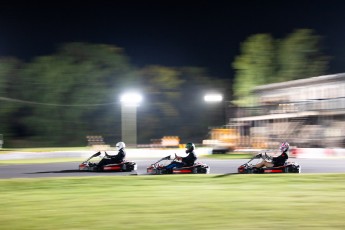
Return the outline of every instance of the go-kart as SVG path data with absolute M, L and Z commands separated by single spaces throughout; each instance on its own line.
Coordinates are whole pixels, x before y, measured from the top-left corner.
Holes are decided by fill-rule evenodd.
M 180 168 L 175 167 L 171 169 L 167 169 L 166 166 L 171 163 L 175 162 L 179 162 L 177 160 L 177 156 L 175 153 L 175 158 L 173 159 L 172 160 L 170 155 L 163 158 L 152 164 L 148 167 L 147 168 L 147 173 L 150 174 L 201 174 L 208 174 L 210 171 L 210 167 L 204 163 L 198 162 L 191 166 L 180 167 Z
M 253 167 L 256 165 L 248 164 L 255 159 L 268 160 L 272 160 L 272 157 L 268 156 L 265 151 L 265 155 L 261 154 L 256 155 L 252 158 L 246 163 L 238 167 L 238 173 L 240 174 L 244 174 L 265 173 L 300 173 L 301 171 L 301 166 L 298 164 L 294 162 L 285 162 L 285 164 L 281 166 L 273 167 L 265 167 L 259 168 Z
M 101 152 L 97 152 L 90 157 L 79 165 L 79 170 L 83 171 L 100 172 L 104 171 L 111 172 L 130 172 L 134 170 L 137 170 L 137 165 L 135 162 L 129 161 L 124 161 L 120 163 L 108 164 L 102 166 L 98 166 L 98 165 L 99 164 L 90 162 L 91 159 L 93 158 L 101 155 Z M 106 155 L 102 157 L 105 158 L 103 157 L 108 157 L 107 153 L 104 154 Z

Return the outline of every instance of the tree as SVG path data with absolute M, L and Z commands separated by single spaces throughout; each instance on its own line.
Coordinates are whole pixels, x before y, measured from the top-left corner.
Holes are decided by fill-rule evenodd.
M 164 135 L 177 135 L 171 127 L 174 123 L 174 119 L 181 115 L 176 106 L 177 105 L 181 95 L 180 88 L 183 81 L 180 76 L 180 72 L 174 68 L 159 66 L 148 66 L 141 69 L 137 72 L 141 82 L 141 87 L 145 93 L 147 100 L 145 100 L 144 105 L 139 108 L 141 115 L 138 120 L 140 142 L 143 142 L 152 139 L 160 138 Z
M 234 103 L 240 106 L 251 106 L 255 104 L 255 98 L 251 93 L 254 87 L 259 85 L 292 80 L 324 74 L 327 68 L 329 59 L 321 53 L 321 40 L 320 36 L 314 35 L 313 31 L 308 29 L 299 29 L 290 34 L 285 38 L 281 40 L 274 40 L 269 34 L 259 34 L 250 36 L 245 42 L 241 44 L 241 54 L 234 59 L 233 66 L 235 73 L 233 89 L 235 97 Z
M 20 117 L 22 130 L 28 130 L 24 139 L 34 143 L 50 145 L 73 145 L 85 142 L 85 136 L 94 134 L 103 135 L 120 135 L 120 126 L 115 123 L 121 119 L 114 119 L 115 115 L 120 113 L 116 106 L 115 96 L 121 90 L 118 86 L 125 82 L 135 81 L 132 68 L 129 63 L 127 57 L 123 54 L 121 49 L 113 46 L 105 45 L 97 45 L 81 43 L 70 43 L 62 46 L 55 55 L 38 57 L 25 65 L 20 73 L 17 92 L 15 98 L 36 103 L 23 103 L 13 115 L 18 116 L 19 111 L 25 111 L 25 115 Z
M 251 91 L 255 86 L 263 84 L 268 83 L 268 79 L 273 79 L 275 72 L 275 46 L 273 38 L 268 34 L 258 34 L 250 37 L 243 43 L 241 45 L 241 55 L 237 56 L 233 64 L 233 67 L 236 71 L 236 75 L 234 81 L 233 90 L 235 98 L 234 103 L 241 106 L 252 105 L 255 103 L 254 98 L 251 94 Z
M 21 120 L 13 118 L 13 114 L 17 111 L 19 116 L 25 111 L 19 110 L 20 106 L 17 104 L 10 101 L 10 98 L 15 97 L 17 92 L 20 88 L 19 73 L 22 67 L 23 63 L 19 60 L 15 58 L 8 57 L 6 58 L 0 58 L 0 98 L 1 96 L 0 105 L 0 133 L 5 135 L 5 139 L 10 139 L 16 135 L 20 135 L 26 131 L 21 129 Z
M 280 42 L 278 48 L 278 61 L 279 65 L 277 71 L 277 80 L 278 82 L 293 80 L 315 76 L 319 75 L 324 74 L 327 69 L 328 63 L 329 58 L 321 54 L 320 47 L 321 49 L 321 37 L 313 34 L 313 31 L 309 29 L 300 29 L 295 31 Z
M 190 141 L 201 142 L 207 132 L 211 122 L 207 119 L 207 107 L 202 100 L 203 92 L 210 88 L 224 88 L 227 84 L 222 80 L 216 80 L 202 69 L 193 67 L 186 67 L 178 68 L 159 66 L 148 66 L 138 69 L 131 65 L 127 57 L 120 48 L 108 45 L 81 43 L 69 43 L 61 46 L 55 54 L 38 57 L 27 63 L 0 60 L 0 96 L 12 98 L 16 100 L 1 101 L 0 118 L 8 127 L 0 126 L 6 137 L 11 133 L 13 142 L 6 141 L 7 146 L 23 147 L 34 146 L 78 146 L 86 144 L 86 135 L 101 135 L 105 138 L 107 143 L 113 143 L 121 139 L 121 107 L 117 97 L 125 91 L 135 88 L 140 88 L 145 95 L 143 105 L 138 108 L 138 143 L 149 143 L 151 139 L 161 138 L 166 135 L 173 135 L 180 136 L 184 142 Z
M 138 130 L 141 141 L 147 141 L 160 138 L 166 135 L 175 135 L 180 137 L 182 141 L 186 142 L 191 141 L 199 143 L 208 131 L 210 124 L 206 114 L 209 110 L 207 105 L 203 101 L 203 93 L 206 89 L 215 88 L 223 88 L 225 84 L 223 80 L 216 80 L 207 74 L 204 69 L 193 67 L 187 67 L 175 68 L 159 66 L 149 66 L 140 70 L 138 74 L 142 80 L 141 84 L 148 98 L 144 101 L 144 105 L 139 107 L 138 126 Z M 222 110 L 219 119 L 224 123 Z
M 182 138 L 186 142 L 194 142 L 199 143 L 204 139 L 208 138 L 207 135 L 210 127 L 220 126 L 225 124 L 225 112 L 227 101 L 231 99 L 230 91 L 231 93 L 231 84 L 228 80 L 219 78 L 214 76 L 210 76 L 206 69 L 195 67 L 185 67 L 181 69 L 182 79 L 185 81 L 182 88 L 182 100 L 179 105 L 181 115 L 176 123 L 180 124 L 179 131 Z M 219 103 L 209 104 L 204 101 L 204 95 L 210 92 L 215 92 L 223 94 L 224 101 Z

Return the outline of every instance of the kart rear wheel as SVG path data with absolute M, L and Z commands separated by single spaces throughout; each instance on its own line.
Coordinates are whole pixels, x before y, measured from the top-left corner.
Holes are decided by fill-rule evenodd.
M 300 166 L 298 165 L 290 165 L 286 167 L 285 172 L 288 173 L 300 173 Z
M 127 163 L 126 165 L 126 169 L 125 167 L 124 171 L 130 172 L 134 170 L 135 170 L 136 166 L 135 168 L 136 164 L 134 163 Z
M 295 166 L 291 167 L 291 172 L 294 173 L 300 173 L 300 166 Z
M 205 167 L 201 167 L 200 169 L 199 167 L 199 172 L 197 173 L 203 174 L 207 174 L 209 171 L 207 166 L 207 168 Z
M 123 164 L 121 168 L 122 171 L 128 171 L 127 166 L 126 164 Z

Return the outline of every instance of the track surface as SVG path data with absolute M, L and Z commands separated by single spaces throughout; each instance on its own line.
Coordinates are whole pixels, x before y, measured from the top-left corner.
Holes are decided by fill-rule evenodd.
M 49 163 L 45 164 L 31 164 L 9 165 L 0 165 L 0 178 L 4 179 L 7 178 L 24 178 L 47 177 L 59 177 L 82 176 L 114 176 L 137 175 L 146 175 L 146 168 L 158 159 L 145 159 L 141 158 L 139 159 L 127 159 L 136 162 L 138 166 L 138 170 L 135 172 L 86 172 L 78 171 L 78 166 L 80 162 Z M 301 165 L 302 173 L 345 173 L 345 158 L 339 159 L 289 159 L 289 161 L 295 162 Z M 200 158 L 199 161 L 205 163 L 210 166 L 210 174 L 218 174 L 222 175 L 236 173 L 238 166 L 248 161 L 248 159 L 220 160 L 204 158 Z

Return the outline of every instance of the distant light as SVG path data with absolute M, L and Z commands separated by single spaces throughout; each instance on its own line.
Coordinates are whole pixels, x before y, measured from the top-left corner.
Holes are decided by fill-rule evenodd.
M 207 102 L 219 102 L 223 100 L 223 96 L 219 94 L 209 94 L 204 96 L 204 100 Z
M 127 106 L 138 106 L 142 100 L 142 96 L 140 94 L 136 93 L 125 93 L 127 94 L 123 94 L 120 99 L 121 103 Z

